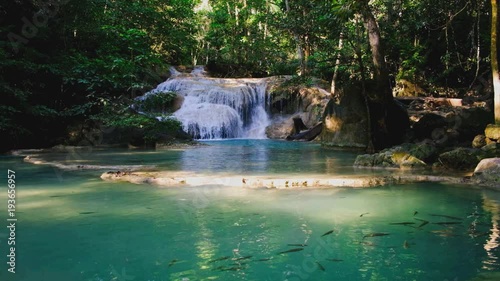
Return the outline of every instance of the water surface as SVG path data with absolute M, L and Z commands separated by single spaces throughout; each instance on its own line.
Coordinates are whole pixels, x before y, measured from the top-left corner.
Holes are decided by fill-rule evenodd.
M 63 171 L 52 167 L 24 163 L 21 157 L 5 156 L 0 159 L 1 167 L 15 170 L 18 177 L 17 273 L 14 277 L 6 272 L 6 228 L 0 228 L 1 263 L 0 280 L 7 280 L 217 280 L 470 280 L 480 274 L 494 274 L 499 271 L 498 224 L 500 217 L 500 197 L 499 193 L 443 184 L 419 184 L 366 189 L 343 188 L 312 190 L 247 189 L 217 186 L 159 188 L 154 186 L 104 182 L 99 179 L 100 171 Z M 190 171 L 208 173 L 283 174 L 327 174 L 331 175 L 381 173 L 351 168 L 355 154 L 322 149 L 315 144 L 249 140 L 232 140 L 220 142 L 205 142 L 206 146 L 183 150 L 87 150 L 70 153 L 55 153 L 43 156 L 49 160 L 112 165 L 123 164 L 155 164 L 159 170 Z M 1 192 L 0 202 L 7 202 L 6 192 Z M 6 222 L 6 212 L 1 210 L 0 221 Z

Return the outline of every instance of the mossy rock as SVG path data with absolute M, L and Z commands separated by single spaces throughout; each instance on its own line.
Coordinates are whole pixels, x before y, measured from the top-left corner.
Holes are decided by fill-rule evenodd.
M 485 136 L 490 139 L 493 140 L 500 140 L 500 125 L 496 125 L 490 124 L 486 127 L 485 132 Z
M 422 168 L 426 167 L 426 163 L 414 156 L 409 153 L 405 152 L 397 152 L 393 153 L 391 158 L 392 162 L 399 166 L 401 168 Z
M 445 168 L 456 170 L 471 170 L 475 168 L 481 159 L 485 158 L 485 153 L 481 149 L 461 148 L 455 148 L 457 149 L 440 154 L 438 159 L 441 164 Z

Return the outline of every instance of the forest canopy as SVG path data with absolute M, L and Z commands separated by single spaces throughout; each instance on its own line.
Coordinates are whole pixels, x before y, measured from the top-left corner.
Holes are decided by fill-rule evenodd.
M 168 0 L 113 0 L 37 0 L 27 1 L 13 0 L 0 3 L 0 87 L 3 98 L 0 107 L 0 132 L 8 146 L 3 148 L 44 146 L 67 142 L 69 132 L 89 130 L 102 122 L 102 113 L 150 90 L 154 86 L 167 78 L 169 65 L 206 65 L 216 75 L 228 77 L 247 76 L 294 75 L 313 76 L 330 81 L 335 71 L 339 84 L 348 83 L 372 76 L 374 69 L 359 3 L 364 1 L 333 0 L 329 1 L 279 0 Z M 472 91 L 491 91 L 490 37 L 491 25 L 491 2 L 483 0 L 374 0 L 369 2 L 370 9 L 378 23 L 385 53 L 384 58 L 393 84 L 401 79 L 441 92 L 466 93 Z

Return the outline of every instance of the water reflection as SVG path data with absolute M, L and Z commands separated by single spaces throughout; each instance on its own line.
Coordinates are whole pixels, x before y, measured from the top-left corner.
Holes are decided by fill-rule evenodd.
M 258 174 L 294 173 L 295 174 L 315 173 L 332 174 L 353 174 L 352 164 L 356 156 L 355 153 L 321 149 L 320 145 L 308 143 L 267 140 L 253 140 L 233 139 L 235 140 L 211 141 L 207 141 L 203 143 L 207 146 L 184 150 L 180 156 L 181 165 L 180 170 L 187 171 L 216 172 Z M 364 174 L 371 171 L 363 171 Z
M 500 219 L 500 203 L 498 200 L 498 195 L 490 192 L 484 192 L 482 197 L 483 199 L 483 210 L 491 215 L 491 224 L 490 233 L 484 245 L 485 250 L 488 258 L 483 261 L 483 268 L 488 270 L 492 270 L 499 265 L 498 261 L 499 257 L 499 253 L 500 233 L 499 223 Z

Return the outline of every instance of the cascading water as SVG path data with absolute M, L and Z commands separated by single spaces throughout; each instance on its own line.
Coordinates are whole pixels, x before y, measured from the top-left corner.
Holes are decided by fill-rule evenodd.
M 172 78 L 162 83 L 146 95 L 169 91 L 178 93 L 184 97 L 184 101 L 180 109 L 173 114 L 183 125 L 184 130 L 197 139 L 249 138 L 266 138 L 265 129 L 270 123 L 266 108 L 267 97 L 266 93 L 267 83 L 265 79 L 225 79 L 205 77 L 203 68 L 196 68 L 190 75 L 182 74 L 176 71 L 172 71 Z

